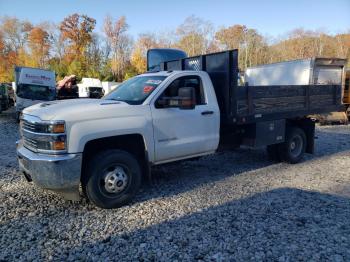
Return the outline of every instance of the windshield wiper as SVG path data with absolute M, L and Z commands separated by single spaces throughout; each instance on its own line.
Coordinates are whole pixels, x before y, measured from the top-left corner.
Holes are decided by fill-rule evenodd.
M 110 98 L 106 99 L 105 97 L 105 100 L 110 100 L 117 101 L 121 101 L 123 100 L 119 100 L 114 98 Z

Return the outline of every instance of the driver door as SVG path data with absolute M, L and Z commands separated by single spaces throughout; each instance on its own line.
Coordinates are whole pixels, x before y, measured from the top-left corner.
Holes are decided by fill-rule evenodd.
M 215 151 L 217 147 L 219 138 L 219 112 L 217 104 L 213 103 L 208 103 L 207 96 L 203 87 L 202 80 L 199 75 L 190 75 L 176 78 L 157 99 L 152 107 L 155 147 L 155 158 L 156 162 L 164 162 L 168 160 L 184 158 L 191 156 L 203 154 Z M 196 96 L 196 103 L 194 109 L 181 109 L 177 107 L 169 107 L 159 104 L 158 101 L 163 97 L 178 97 L 178 89 L 181 87 L 194 87 Z

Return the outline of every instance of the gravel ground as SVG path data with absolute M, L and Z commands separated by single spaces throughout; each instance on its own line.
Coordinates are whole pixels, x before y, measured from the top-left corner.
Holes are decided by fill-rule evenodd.
M 57 195 L 44 191 L 25 181 L 18 172 L 15 150 L 15 142 L 18 137 L 18 126 L 9 114 L 1 114 L 0 119 L 0 261 L 35 260 L 68 260 L 173 261 L 301 261 L 350 261 L 350 126 L 317 127 L 316 154 L 307 156 L 302 163 L 295 165 L 270 162 L 263 150 L 241 149 L 202 158 L 196 161 L 189 161 L 156 168 L 154 186 L 144 186 L 132 204 L 113 210 L 104 210 L 94 207 L 83 200 L 79 203 L 66 202 Z

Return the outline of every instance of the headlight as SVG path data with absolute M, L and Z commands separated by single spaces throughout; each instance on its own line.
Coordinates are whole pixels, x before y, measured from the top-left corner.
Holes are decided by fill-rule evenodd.
M 66 137 L 65 135 L 61 135 L 59 136 L 43 136 L 33 137 L 32 141 L 32 145 L 36 145 L 35 146 L 39 153 L 40 152 L 53 151 L 65 151 L 66 149 Z
M 50 124 L 47 126 L 47 129 L 48 133 L 64 133 L 65 131 L 65 124 L 62 122 L 58 123 Z
M 54 134 L 65 133 L 65 125 L 64 121 L 44 122 L 36 123 L 32 123 L 25 121 L 23 123 L 23 128 L 29 131 L 37 133 L 50 133 Z
M 52 153 L 56 154 L 61 153 L 65 153 L 67 149 L 66 129 L 64 121 L 37 122 L 31 122 L 25 119 L 28 117 L 24 117 L 21 122 L 21 131 L 23 138 L 24 145 L 30 149 L 37 152 L 42 153 Z

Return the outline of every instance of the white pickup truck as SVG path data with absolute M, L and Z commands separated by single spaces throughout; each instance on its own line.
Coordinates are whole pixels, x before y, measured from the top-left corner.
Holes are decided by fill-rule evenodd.
M 265 96 L 260 93 L 254 100 L 254 94 L 245 91 L 247 86 L 237 87 L 237 49 L 226 52 L 197 57 L 202 64 L 194 70 L 191 58 L 162 64 L 163 71 L 139 75 L 123 83 L 115 90 L 100 100 L 90 99 L 46 102 L 24 109 L 21 124 L 22 137 L 17 148 L 20 168 L 29 181 L 33 181 L 41 187 L 60 193 L 68 199 L 78 199 L 80 185 L 90 201 L 102 208 L 113 208 L 121 206 L 131 200 L 141 185 L 141 181 L 151 176 L 151 166 L 174 161 L 211 154 L 218 150 L 219 146 L 238 146 L 242 144 L 252 146 L 268 146 L 271 156 L 296 164 L 305 152 L 313 152 L 314 124 L 307 116 L 310 112 L 323 112 L 341 109 L 341 98 L 335 95 L 342 86 L 307 86 L 312 89 L 305 95 L 305 109 L 298 106 L 300 86 L 290 87 L 284 93 L 280 91 L 276 92 L 278 102 L 284 99 L 284 94 L 291 102 L 296 95 L 295 109 L 292 102 L 288 106 L 278 104 L 268 109 L 259 107 L 260 98 Z M 329 93 L 333 100 L 319 106 L 309 107 L 313 102 L 313 95 L 320 88 L 324 97 Z M 266 87 L 271 104 L 274 87 Z M 177 62 L 180 66 L 175 71 L 170 70 Z M 225 98 L 225 92 L 230 94 Z

